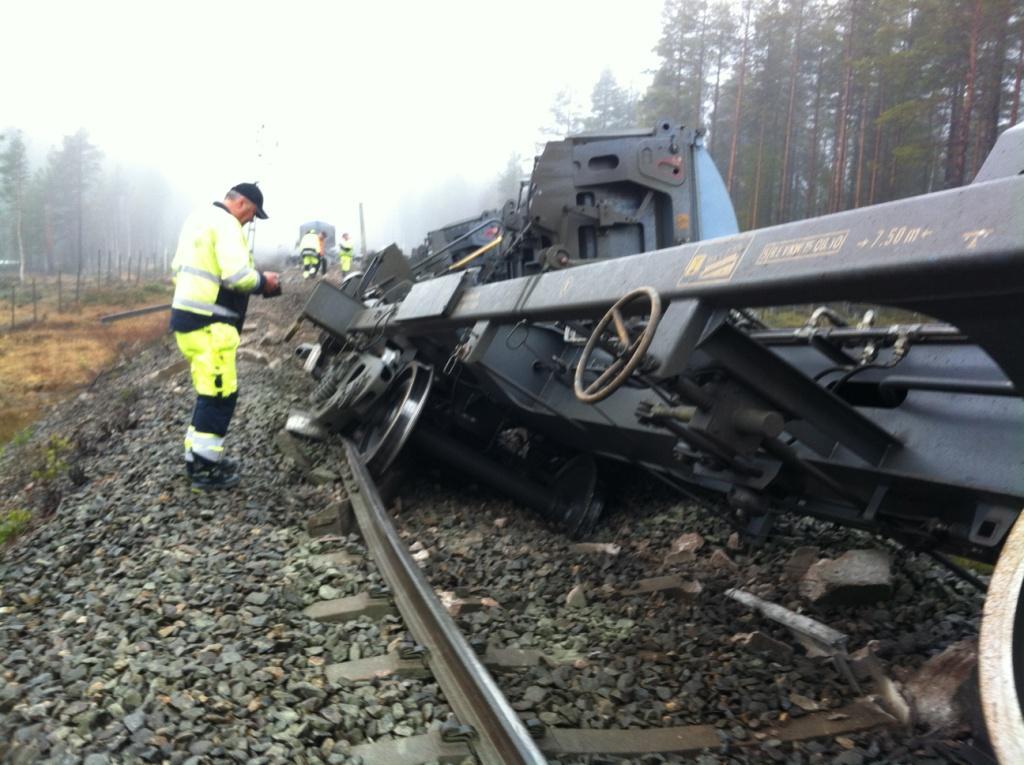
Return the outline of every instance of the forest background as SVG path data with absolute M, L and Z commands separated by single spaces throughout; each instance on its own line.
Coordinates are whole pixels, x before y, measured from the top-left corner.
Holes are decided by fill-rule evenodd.
M 728 186 L 742 229 L 754 228 L 958 186 L 971 181 L 1001 131 L 1018 122 L 1024 49 L 1024 1 L 1010 0 L 664 0 L 657 64 L 644 91 L 621 88 L 610 70 L 601 74 L 587 100 L 566 89 L 557 96 L 543 133 L 551 139 L 583 130 L 620 129 L 669 119 L 707 130 L 706 143 Z M 28 273 L 89 272 L 134 253 L 156 262 L 166 260 L 187 206 L 159 170 L 110 164 L 83 128 L 40 157 L 31 157 L 26 138 L 15 125 L 0 133 L 0 261 L 23 280 Z M 515 153 L 482 204 L 514 197 L 527 163 Z

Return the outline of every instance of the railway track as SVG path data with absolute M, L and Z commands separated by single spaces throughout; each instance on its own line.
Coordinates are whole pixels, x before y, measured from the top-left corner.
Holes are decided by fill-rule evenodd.
M 352 507 L 369 550 L 393 593 L 396 604 L 408 628 L 423 649 L 423 657 L 462 723 L 441 731 L 440 742 L 430 741 L 436 748 L 438 757 L 421 758 L 418 752 L 413 761 L 466 756 L 470 746 L 483 762 L 518 764 L 541 763 L 545 760 L 523 725 L 436 596 L 389 521 L 375 485 L 350 444 L 346 444 L 349 461 L 342 471 Z M 368 751 L 364 758 L 370 761 L 395 761 L 390 754 L 386 759 Z M 452 754 L 445 753 L 461 740 L 465 740 L 466 750 Z
M 387 600 L 378 592 L 317 604 L 306 610 L 310 617 L 342 623 L 362 615 L 389 612 L 389 602 L 398 610 L 409 637 L 393 645 L 389 654 L 328 666 L 327 677 L 359 681 L 385 676 L 434 677 L 455 714 L 437 731 L 399 738 L 385 738 L 353 747 L 352 755 L 367 765 L 434 762 L 541 763 L 621 762 L 624 758 L 665 757 L 648 761 L 674 761 L 673 757 L 722 754 L 751 757 L 748 761 L 791 761 L 792 744 L 814 740 L 838 740 L 842 746 L 853 746 L 851 735 L 899 728 L 901 723 L 870 696 L 853 698 L 835 706 L 796 716 L 785 713 L 747 738 L 731 737 L 718 720 L 698 724 L 606 729 L 545 724 L 534 711 L 524 711 L 505 693 L 506 680 L 528 672 L 539 663 L 572 663 L 573 657 L 535 650 L 495 649 L 465 636 L 438 595 L 400 533 L 392 523 L 377 488 L 351 443 L 344 445 L 348 461 L 340 470 L 349 501 L 337 510 L 355 519 L 368 553 L 387 586 Z M 987 762 L 982 753 L 962 744 L 950 744 L 945 761 Z M 863 762 L 852 756 L 836 762 Z M 659 595 L 656 583 L 648 594 Z M 667 662 L 672 658 L 647 656 Z

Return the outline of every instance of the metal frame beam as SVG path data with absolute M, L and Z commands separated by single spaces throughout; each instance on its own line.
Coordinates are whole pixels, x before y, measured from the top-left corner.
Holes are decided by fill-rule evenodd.
M 353 319 L 351 330 L 380 331 L 382 322 L 388 334 L 470 325 L 482 319 L 522 319 L 534 321 L 597 316 L 629 290 L 652 285 L 665 300 L 697 298 L 717 307 L 746 307 L 844 300 L 908 307 L 951 321 L 961 317 L 964 304 L 1004 296 L 1024 296 L 1024 218 L 1018 212 L 1024 194 L 1024 175 L 1012 177 L 707 241 L 467 289 L 448 315 L 423 316 L 411 321 L 389 321 L 393 306 L 368 308 Z M 992 321 L 974 325 L 972 339 L 987 348 L 1018 388 L 1024 388 L 1024 360 L 1014 360 L 1011 348 L 994 336 Z M 428 292 L 439 287 L 428 281 L 415 285 L 410 295 Z

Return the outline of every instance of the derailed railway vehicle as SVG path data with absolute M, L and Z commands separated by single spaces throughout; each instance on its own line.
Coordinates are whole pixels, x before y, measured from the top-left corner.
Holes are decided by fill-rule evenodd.
M 418 279 L 457 270 L 468 270 L 470 283 L 486 283 L 570 267 L 601 259 L 615 258 L 737 232 L 737 223 L 725 186 L 702 142 L 703 133 L 663 122 L 654 129 L 583 134 L 547 144 L 535 163 L 529 182 L 521 187 L 519 199 L 507 201 L 501 211 L 487 211 L 478 217 L 452 224 L 428 235 L 429 251 L 413 264 L 412 277 Z
M 434 275 L 458 268 L 461 260 L 472 255 L 482 248 L 486 248 L 493 243 L 500 244 L 501 228 L 497 210 L 488 210 L 475 217 L 454 222 L 428 232 L 423 244 L 414 249 L 411 258 L 414 265 L 423 260 L 428 260 L 430 264 L 427 274 Z
M 578 265 L 595 260 L 623 257 L 702 239 L 709 239 L 738 232 L 735 215 L 725 186 L 703 144 L 703 133 L 665 123 L 652 129 L 586 134 L 547 144 L 537 160 L 523 201 L 505 204 L 502 223 L 511 236 L 503 257 L 504 268 L 494 268 L 493 279 L 513 278 Z
M 996 563 L 983 618 L 980 663 L 984 713 L 994 747 L 1003 763 L 1024 762 L 1024 425 L 1024 355 L 1019 348 L 1024 312 L 1024 125 L 1005 131 L 973 183 L 966 187 L 744 233 L 727 232 L 732 209 L 697 135 L 664 124 L 647 133 L 551 145 L 535 168 L 527 201 L 505 212 L 509 246 L 491 260 L 488 274 L 459 271 L 420 281 L 400 258 L 382 258 L 342 290 L 321 282 L 303 312 L 328 338 L 315 412 L 320 427 L 349 433 L 371 471 L 383 474 L 408 440 L 484 482 L 495 485 L 578 534 L 590 530 L 603 509 L 597 462 L 611 459 L 638 467 L 685 492 L 694 487 L 720 495 L 751 534 L 764 535 L 779 512 L 802 513 L 887 535 L 915 549 Z M 883 326 L 843 324 L 825 307 L 800 329 L 773 329 L 761 323 L 750 309 L 841 301 L 888 306 L 935 319 Z M 679 168 L 689 193 L 644 190 L 642 167 Z M 647 149 L 672 155 L 667 164 L 647 162 Z

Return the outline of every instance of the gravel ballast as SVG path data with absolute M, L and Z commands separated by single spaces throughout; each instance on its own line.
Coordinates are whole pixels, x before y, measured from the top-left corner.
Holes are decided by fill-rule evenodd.
M 0 491 L 37 511 L 32 527 L 0 552 L 0 761 L 14 763 L 355 763 L 351 747 L 383 737 L 406 737 L 438 729 L 451 711 L 431 679 L 328 680 L 324 669 L 332 663 L 381 655 L 407 635 L 397 616 L 322 625 L 302 615 L 311 603 L 377 589 L 382 581 L 356 536 L 311 539 L 304 529 L 307 517 L 339 500 L 337 443 L 305 445 L 325 479 L 313 483 L 274 443 L 290 410 L 306 408 L 312 383 L 279 339 L 302 303 L 295 292 L 279 301 L 255 301 L 246 345 L 260 352 L 240 356 L 240 399 L 227 447 L 242 462 L 243 484 L 231 492 L 204 494 L 190 491 L 180 461 L 180 441 L 193 401 L 186 370 L 158 375 L 178 358 L 170 340 L 139 353 L 40 422 L 31 443 L 0 456 Z M 839 708 L 858 696 L 830 662 L 808 655 L 788 631 L 723 596 L 733 586 L 811 616 L 849 635 L 852 651 L 873 642 L 886 672 L 901 683 L 945 647 L 978 634 L 979 594 L 922 556 L 900 553 L 879 538 L 807 520 L 788 520 L 765 546 L 749 547 L 717 513 L 658 488 L 649 478 L 623 475 L 610 499 L 608 517 L 583 547 L 509 501 L 451 476 L 411 453 L 412 472 L 392 509 L 401 532 L 436 589 L 479 602 L 456 617 L 474 647 L 540 649 L 544 664 L 495 676 L 517 712 L 546 726 L 612 729 L 714 724 L 723 746 L 695 757 L 565 758 L 558 763 L 946 763 L 934 741 L 900 729 L 785 745 L 764 732 L 780 720 Z M 816 561 L 863 549 L 887 551 L 891 558 L 891 596 L 863 606 L 814 606 L 800 592 L 800 574 Z M 28 456 L 43 454 L 52 436 L 68 441 L 65 465 L 52 478 L 34 477 Z M 674 575 L 687 585 L 685 591 L 628 594 L 640 581 Z M 352 563 L 325 564 L 318 556 L 339 550 L 354 554 Z M 746 649 L 747 645 L 769 646 L 771 654 Z
M 38 424 L 27 454 L 54 435 L 73 443 L 67 459 L 81 475 L 78 487 L 59 474 L 63 496 L 48 518 L 39 511 L 31 529 L 0 554 L 0 761 L 74 763 L 152 762 L 345 763 L 351 746 L 384 734 L 407 737 L 439 726 L 449 711 L 435 684 L 428 681 L 390 679 L 351 683 L 327 681 L 323 668 L 330 663 L 383 653 L 402 628 L 365 619 L 343 625 L 321 625 L 304 617 L 301 610 L 325 593 L 353 594 L 380 581 L 372 566 L 323 567 L 313 557 L 342 548 L 362 552 L 356 540 L 314 541 L 304 531 L 306 516 L 336 500 L 341 490 L 334 484 L 313 486 L 274 448 L 273 439 L 290 409 L 304 401 L 308 380 L 290 359 L 290 346 L 263 346 L 272 363 L 240 356 L 240 400 L 228 440 L 228 452 L 242 462 L 243 484 L 235 491 L 203 494 L 191 491 L 184 476 L 179 446 L 193 400 L 186 370 L 158 379 L 152 374 L 178 360 L 173 344 L 167 340 L 127 362 Z M 16 449 L 4 455 L 5 492 L 28 503 L 39 494 L 39 480 L 18 470 Z M 294 314 L 257 305 L 249 321 L 257 338 L 269 330 L 281 333 Z

